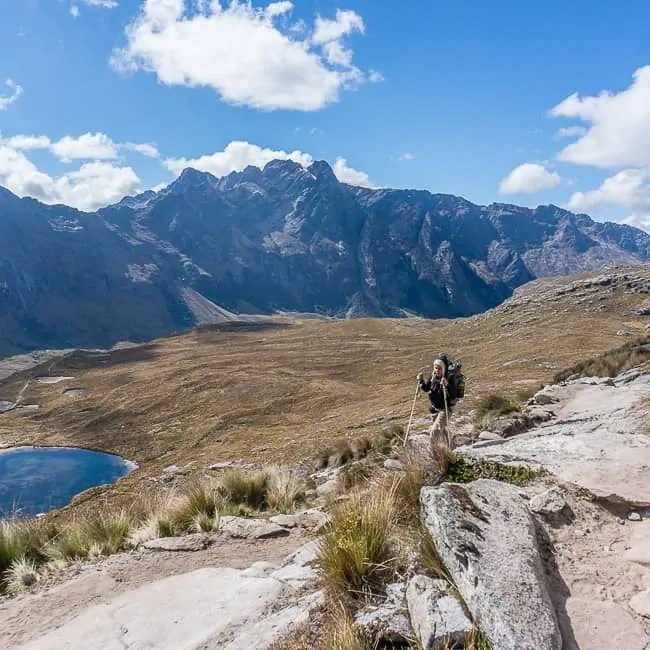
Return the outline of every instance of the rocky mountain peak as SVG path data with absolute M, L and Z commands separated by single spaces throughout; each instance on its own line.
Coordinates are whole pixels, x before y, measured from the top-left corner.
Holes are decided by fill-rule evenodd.
M 190 190 L 208 187 L 214 187 L 219 180 L 209 172 L 201 171 L 189 167 L 184 169 L 176 180 L 167 187 L 168 191 L 177 194 L 182 194 Z
M 629 226 L 599 223 L 551 205 L 530 209 L 509 204 L 476 205 L 461 197 L 418 190 L 367 189 L 340 183 L 329 164 L 319 160 L 306 167 L 292 160 L 272 160 L 262 169 L 250 166 L 219 179 L 209 173 L 187 167 L 166 190 L 129 197 L 99 212 L 100 219 L 62 206 L 48 206 L 1 191 L 0 288 L 0 356 L 38 347 L 109 346 L 117 340 L 152 338 L 191 326 L 206 315 L 196 305 L 213 305 L 233 313 L 312 312 L 333 316 L 397 317 L 415 314 L 431 318 L 466 316 L 492 308 L 508 298 L 518 286 L 536 278 L 589 271 L 608 263 L 650 262 L 650 235 Z M 71 260 L 65 267 L 55 262 L 57 258 Z

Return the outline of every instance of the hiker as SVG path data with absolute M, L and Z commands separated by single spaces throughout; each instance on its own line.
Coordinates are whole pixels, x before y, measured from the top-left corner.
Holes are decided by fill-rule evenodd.
M 430 409 L 434 422 L 431 431 L 431 444 L 442 440 L 447 441 L 447 417 L 456 401 L 457 395 L 455 383 L 448 380 L 447 375 L 447 364 L 444 359 L 436 358 L 434 362 L 432 375 L 428 380 L 424 380 L 423 373 L 419 373 L 417 377 L 420 389 L 429 394 Z

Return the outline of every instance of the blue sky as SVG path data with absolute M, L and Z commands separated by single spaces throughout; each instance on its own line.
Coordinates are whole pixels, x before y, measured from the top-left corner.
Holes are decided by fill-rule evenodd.
M 343 181 L 381 186 L 422 188 L 456 194 L 478 203 L 498 201 L 529 205 L 555 203 L 605 219 L 624 220 L 648 228 L 650 221 L 650 3 L 628 0 L 623 11 L 608 1 L 544 2 L 377 2 L 372 0 L 233 3 L 191 0 L 16 0 L 0 8 L 0 183 L 19 194 L 93 210 L 124 195 L 170 182 L 186 163 L 221 174 L 282 155 L 307 163 L 312 159 L 327 159 Z

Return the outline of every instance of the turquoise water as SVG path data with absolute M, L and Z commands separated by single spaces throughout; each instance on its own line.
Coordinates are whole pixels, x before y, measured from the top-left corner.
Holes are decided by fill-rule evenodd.
M 0 518 L 4 518 L 16 512 L 21 516 L 33 516 L 49 510 L 67 505 L 76 494 L 95 486 L 111 483 L 135 469 L 135 465 L 115 455 L 82 449 L 55 447 L 21 447 L 0 452 Z

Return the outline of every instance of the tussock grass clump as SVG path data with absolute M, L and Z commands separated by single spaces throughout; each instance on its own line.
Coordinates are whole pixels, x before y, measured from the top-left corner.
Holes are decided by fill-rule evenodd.
M 391 552 L 391 533 L 395 520 L 395 490 L 392 486 L 390 489 L 376 489 L 365 492 L 353 492 L 347 502 L 338 505 L 333 508 L 330 521 L 326 526 L 320 541 L 318 563 L 322 570 L 323 578 L 329 591 L 343 595 L 360 596 L 371 593 L 380 587 L 386 577 L 391 574 L 393 558 Z
M 555 374 L 553 379 L 556 383 L 564 381 L 570 376 L 575 375 L 582 377 L 596 376 L 603 377 L 614 377 L 621 373 L 644 363 L 650 360 L 650 337 L 643 337 L 618 348 L 606 352 L 598 356 L 580 362 Z
M 245 505 L 255 510 L 261 510 L 265 507 L 266 501 L 267 484 L 269 476 L 267 471 L 263 470 L 252 471 L 242 470 L 234 470 L 224 473 L 219 482 L 218 490 L 225 502 L 233 506 L 240 505 Z
M 306 486 L 303 478 L 294 472 L 274 468 L 269 474 L 267 478 L 266 497 L 266 503 L 269 508 L 284 513 L 292 512 L 295 508 L 296 504 L 303 501 L 305 497 L 305 490 Z
M 430 534 L 424 526 L 419 525 L 417 537 L 419 556 L 420 561 L 423 567 L 432 577 L 446 580 L 449 584 L 453 584 L 452 578 L 441 559 L 434 542 Z
M 40 580 L 40 576 L 37 565 L 33 560 L 26 558 L 23 556 L 13 561 L 6 573 L 6 587 L 9 592 L 14 593 L 20 592 L 34 585 Z
M 499 394 L 490 393 L 481 396 L 478 400 L 476 407 L 476 418 L 483 418 L 487 416 L 497 417 L 521 411 L 521 404 L 517 401 Z
M 423 457 L 410 450 L 406 450 L 401 454 L 400 459 L 404 469 L 403 473 L 398 477 L 395 491 L 397 508 L 397 518 L 399 523 L 408 526 L 418 524 L 420 517 L 420 491 L 425 484 L 433 482 L 430 459 L 428 455 Z
M 49 534 L 56 534 L 56 530 L 48 529 L 35 520 L 27 520 L 13 519 L 0 522 L 0 577 L 17 561 L 21 559 L 32 562 L 36 565 L 42 564 L 47 558 L 43 549 L 49 538 Z M 0 582 L 0 590 L 3 588 Z
M 503 395 L 493 393 L 489 393 L 481 396 L 478 400 L 474 414 L 473 423 L 475 431 L 479 431 L 487 428 L 495 420 L 500 417 L 514 413 L 520 412 L 522 407 L 522 401 L 510 398 Z
M 79 561 L 92 557 L 107 556 L 125 549 L 128 545 L 128 540 L 135 522 L 126 511 L 122 510 L 117 512 L 100 513 L 86 519 L 74 520 L 62 531 L 46 545 L 44 550 L 49 559 L 70 562 Z
M 236 512 L 261 511 L 271 509 L 287 513 L 292 512 L 299 503 L 305 499 L 306 484 L 305 479 L 296 473 L 286 469 L 273 467 L 260 470 L 251 471 L 243 470 L 234 470 L 227 472 L 221 477 L 217 489 L 223 501 L 223 512 Z
M 217 486 L 206 482 L 198 482 L 190 485 L 186 488 L 176 503 L 171 506 L 168 512 L 162 511 L 158 513 L 157 524 L 159 529 L 176 534 L 190 532 L 210 531 L 218 529 L 219 517 L 219 509 L 223 502 Z

